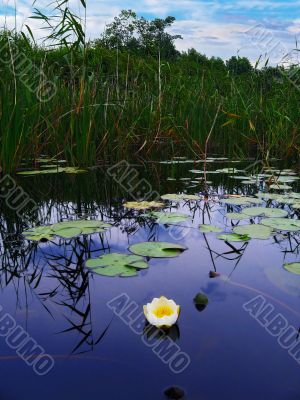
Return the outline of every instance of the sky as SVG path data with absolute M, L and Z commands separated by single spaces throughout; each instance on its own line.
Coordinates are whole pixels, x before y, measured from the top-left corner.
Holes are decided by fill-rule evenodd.
M 93 39 L 100 36 L 104 29 L 122 9 L 131 9 L 135 11 L 141 16 L 151 19 L 156 17 L 163 18 L 169 15 L 176 17 L 176 21 L 170 31 L 174 34 L 180 34 L 184 39 L 176 41 L 176 46 L 180 51 L 184 51 L 192 47 L 210 57 L 214 56 L 227 59 L 234 55 L 246 56 L 254 63 L 262 55 L 263 60 L 270 58 L 270 64 L 282 63 L 283 56 L 292 52 L 288 58 L 291 62 L 298 57 L 298 52 L 292 50 L 296 48 L 296 40 L 300 33 L 300 0 L 287 1 L 283 0 L 215 0 L 141 0 L 137 1 L 129 0 L 87 0 L 87 37 Z M 43 31 L 37 26 L 38 22 L 29 18 L 33 11 L 32 0 L 16 0 L 16 16 L 14 1 L 10 0 L 2 0 L 0 7 L 0 24 L 14 27 L 17 22 L 18 30 L 26 24 L 30 25 L 35 36 L 42 37 Z M 36 0 L 34 7 L 45 11 L 50 0 Z M 69 0 L 74 7 L 78 8 L 78 0 Z M 283 60 L 287 63 L 287 57 Z

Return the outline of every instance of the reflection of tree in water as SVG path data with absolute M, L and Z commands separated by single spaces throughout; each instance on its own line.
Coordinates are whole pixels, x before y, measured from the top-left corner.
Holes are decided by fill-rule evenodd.
M 96 173 L 88 177 L 84 176 L 67 177 L 59 176 L 43 178 L 25 179 L 20 182 L 26 191 L 31 194 L 38 207 L 38 211 L 24 219 L 19 216 L 3 202 L 1 203 L 0 218 L 0 258 L 1 262 L 0 283 L 2 289 L 10 285 L 16 289 L 16 307 L 28 307 L 28 296 L 34 297 L 54 319 L 53 305 L 61 307 L 68 326 L 62 332 L 67 333 L 78 333 L 80 338 L 73 348 L 72 352 L 80 352 L 93 349 L 103 338 L 109 326 L 95 327 L 92 314 L 92 304 L 90 286 L 92 275 L 84 266 L 86 260 L 102 252 L 110 252 L 110 232 L 78 237 L 71 240 L 56 239 L 48 243 L 39 244 L 25 241 L 21 234 L 23 230 L 34 225 L 37 220 L 42 225 L 73 218 L 94 218 L 110 222 L 129 238 L 141 229 L 145 232 L 147 239 L 153 241 L 158 239 L 163 227 L 143 215 L 146 212 L 138 212 L 124 209 L 121 205 L 124 199 L 130 199 L 130 195 L 104 174 Z M 203 223 L 212 223 L 214 214 L 219 216 L 221 211 L 217 200 L 214 195 L 224 194 L 224 188 L 219 187 L 207 201 L 196 202 L 187 202 L 182 204 L 168 203 L 167 211 L 186 211 L 191 217 L 191 221 L 199 220 Z M 233 244 L 225 241 L 226 250 L 221 252 L 214 250 L 216 237 L 203 234 L 204 239 L 211 258 L 213 272 L 217 272 L 217 263 L 219 259 L 233 262 L 233 272 L 239 264 L 248 247 L 248 243 Z M 276 234 L 273 242 L 280 247 L 284 254 L 299 254 L 300 234 Z M 235 192 L 250 195 L 247 191 L 237 190 Z M 198 227 L 189 227 L 193 229 L 198 231 Z

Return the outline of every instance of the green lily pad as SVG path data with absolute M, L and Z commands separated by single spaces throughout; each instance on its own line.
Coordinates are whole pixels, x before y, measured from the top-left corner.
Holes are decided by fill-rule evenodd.
M 216 171 L 222 173 L 227 173 L 234 174 L 240 172 L 245 172 L 245 171 L 234 168 L 225 168 L 221 169 L 217 169 Z
M 53 238 L 53 233 L 51 230 L 51 226 L 41 226 L 33 228 L 27 230 L 23 232 L 22 233 L 27 240 L 32 241 L 50 240 Z
M 295 232 L 300 231 L 300 220 L 291 219 L 283 218 L 269 218 L 261 220 L 261 224 L 272 228 L 281 231 Z
M 185 222 L 189 219 L 189 215 L 173 212 L 167 213 L 168 212 L 153 212 L 149 215 L 156 217 L 156 223 L 169 225 L 183 223 L 181 222 Z
M 102 221 L 90 220 L 77 220 L 73 221 L 69 221 L 61 222 L 51 225 L 32 228 L 22 233 L 28 240 L 37 241 L 44 239 L 48 240 L 52 239 L 54 235 L 59 236 L 63 238 L 68 239 L 81 235 L 87 235 L 95 233 L 104 231 L 111 227 L 111 225 Z
M 248 241 L 251 239 L 248 235 L 244 235 L 233 233 L 228 233 L 230 234 L 226 234 L 218 235 L 217 237 L 218 239 L 230 242 L 239 242 Z
M 67 227 L 56 231 L 55 234 L 61 237 L 66 239 L 70 239 L 79 236 L 82 232 L 82 230 L 78 228 L 71 227 Z
M 288 216 L 288 212 L 284 210 L 276 208 L 256 207 L 252 207 L 254 208 L 244 208 L 243 210 L 243 214 L 253 217 L 263 216 L 273 218 L 282 218 Z
M 103 229 L 107 229 L 111 227 L 111 225 L 102 221 L 92 220 L 73 220 L 75 221 L 70 221 L 60 222 L 52 225 L 50 229 L 54 232 L 57 232 L 63 229 L 71 228 L 75 228 L 80 229 L 83 231 L 87 229 L 98 229 L 96 228 Z
M 133 253 L 141 256 L 159 258 L 167 258 L 179 256 L 181 253 L 187 249 L 186 247 L 181 245 L 172 243 L 164 242 L 144 242 L 138 243 L 133 245 L 128 248 Z
M 160 202 L 150 201 L 152 202 L 144 201 L 140 201 L 138 202 L 128 202 L 124 203 L 124 207 L 127 208 L 138 210 L 144 210 L 152 208 L 162 208 L 165 206 L 164 203 Z
M 167 195 L 163 195 L 160 197 L 164 200 L 175 201 L 187 201 L 191 200 L 198 201 L 202 198 L 196 195 L 180 194 L 165 194 Z
M 205 224 L 200 224 L 199 227 L 202 233 L 219 233 L 223 231 L 223 229 L 219 227 L 211 225 Z
M 289 272 L 293 273 L 297 275 L 300 275 L 300 263 L 298 262 L 294 262 L 296 263 L 288 263 L 284 264 L 284 269 L 285 269 Z
M 253 204 L 261 204 L 264 202 L 261 200 L 256 198 L 246 197 L 239 197 L 235 198 L 231 198 L 221 199 L 220 202 L 225 204 L 232 205 L 239 205 L 239 206 Z
M 276 184 L 272 184 L 271 186 L 270 184 L 270 189 L 277 190 L 288 190 L 292 189 L 292 187 L 287 185 Z
M 94 272 L 100 275 L 115 277 L 113 276 L 129 277 L 137 275 L 137 270 L 144 269 L 148 268 L 148 264 L 142 257 L 134 255 L 115 253 L 110 253 L 95 259 L 89 259 L 86 263 L 86 267 L 91 268 L 93 272 Z
M 93 272 L 98 274 L 99 275 L 113 277 L 119 276 L 122 277 L 130 277 L 137 276 L 137 271 L 135 268 L 128 266 L 119 266 L 115 265 L 117 266 L 109 266 L 101 268 L 97 268 L 93 270 Z
M 247 225 L 237 226 L 233 228 L 234 233 L 241 235 L 246 235 L 253 239 L 258 239 L 265 240 L 269 238 L 271 236 L 272 232 L 272 228 L 263 225 L 257 224 L 249 224 Z
M 249 216 L 242 213 L 237 213 L 231 212 L 233 213 L 226 213 L 226 218 L 236 220 L 246 220 L 250 218 Z

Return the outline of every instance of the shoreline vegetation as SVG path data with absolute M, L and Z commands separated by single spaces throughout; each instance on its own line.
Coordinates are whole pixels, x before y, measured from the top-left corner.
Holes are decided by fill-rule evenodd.
M 168 33 L 176 18 L 171 17 L 149 21 L 136 15 L 132 10 L 125 10 L 108 25 L 100 38 L 91 42 L 85 42 L 85 23 L 69 9 L 65 0 L 56 7 L 56 15 L 46 15 L 36 9 L 32 17 L 41 21 L 48 29 L 43 44 L 37 44 L 30 28 L 25 32 L 18 33 L 4 29 L 0 33 L 0 165 L 3 170 L 11 172 L 21 167 L 25 161 L 33 163 L 43 154 L 67 160 L 70 166 L 94 166 L 102 163 L 131 158 L 134 154 L 144 160 L 150 160 L 162 156 L 188 156 L 194 158 L 202 158 L 212 152 L 231 157 L 246 158 L 250 156 L 290 158 L 298 157 L 300 146 L 299 128 L 300 124 L 300 88 L 294 83 L 300 80 L 300 70 L 298 65 L 293 65 L 288 68 L 268 66 L 268 61 L 262 69 L 252 65 L 247 58 L 234 56 L 226 62 L 219 58 L 209 58 L 193 49 L 179 53 L 173 43 L 181 37 Z M 83 0 L 80 5 L 85 8 Z

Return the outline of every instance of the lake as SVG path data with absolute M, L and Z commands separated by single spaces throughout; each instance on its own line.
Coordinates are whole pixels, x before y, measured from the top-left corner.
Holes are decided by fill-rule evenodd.
M 298 333 L 300 325 L 300 222 L 299 167 L 298 163 L 273 160 L 267 166 L 260 162 L 211 158 L 204 162 L 180 158 L 142 164 L 124 162 L 77 173 L 62 170 L 57 173 L 50 173 L 55 162 L 41 162 L 42 170 L 49 173 L 2 178 L 0 226 L 1 236 L 1 304 L 0 327 L 1 369 L 0 398 L 6 400 L 21 399 L 127 399 L 162 400 L 168 398 L 182 398 L 190 400 L 239 399 L 297 400 L 300 395 L 300 341 Z M 133 254 L 128 248 L 142 242 L 168 242 L 182 247 L 165 253 L 154 248 L 151 258 L 143 247 L 137 252 L 142 261 L 141 268 L 132 264 L 120 270 L 106 269 L 108 276 L 102 274 L 103 266 L 96 267 L 86 262 L 111 253 Z M 174 300 L 181 308 L 177 324 L 168 329 L 153 328 L 143 321 L 143 306 L 161 295 Z M 147 205 L 123 204 L 140 200 L 162 202 L 163 206 L 146 209 Z M 21 352 L 22 343 L 30 338 L 37 347 L 29 354 Z M 102 221 L 97 224 L 53 225 L 75 220 Z M 16 200 L 18 192 L 28 201 L 26 207 Z M 8 338 L 17 327 L 20 336 L 14 340 Z M 49 229 L 37 231 L 32 229 L 36 224 Z M 128 277 L 120 277 L 121 271 L 127 271 Z M 43 356 L 44 363 L 36 363 Z

